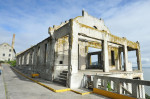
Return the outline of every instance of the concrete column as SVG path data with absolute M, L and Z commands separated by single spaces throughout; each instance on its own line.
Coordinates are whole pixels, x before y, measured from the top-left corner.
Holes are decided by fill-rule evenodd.
M 145 98 L 145 89 L 144 85 L 141 85 L 141 91 L 142 97 L 140 98 Z M 141 75 L 141 80 L 144 80 L 143 75 Z
M 30 50 L 29 55 L 29 66 L 33 65 L 32 64 L 32 50 Z
M 70 73 L 77 73 L 78 71 L 78 32 L 76 28 L 75 22 L 71 19 L 70 22 L 71 22 L 72 30 L 71 32 L 73 32 L 69 34 L 69 67 L 68 68 Z
M 71 30 L 69 36 L 69 49 L 68 56 L 69 54 L 68 61 L 68 71 L 69 81 L 68 79 L 67 83 L 70 88 L 78 88 L 80 87 L 80 83 L 82 83 L 76 79 L 79 78 L 78 73 L 77 75 L 78 71 L 78 32 L 77 28 L 79 28 L 76 22 L 72 19 L 68 21 L 70 22 L 70 24 L 71 28 L 70 26 Z
M 109 72 L 109 65 L 108 52 L 108 46 L 107 37 L 104 37 L 106 38 L 102 41 L 102 45 L 103 59 L 103 71 L 105 72 Z
M 91 63 L 91 54 L 88 54 L 88 63 L 87 68 L 89 68 Z
M 33 73 L 37 72 L 36 71 L 37 61 L 37 54 L 38 48 L 37 47 L 38 46 L 34 47 L 34 53 L 33 66 Z
M 87 69 L 89 64 L 88 57 L 88 46 L 85 46 L 86 54 L 85 52 L 86 56 L 85 54 L 86 58 L 85 59 L 86 61 L 86 68 L 84 69 Z
M 145 89 L 144 85 L 141 85 L 141 90 L 142 88 L 141 92 L 142 94 L 142 98 L 145 98 Z
M 124 70 L 126 71 L 130 71 L 128 65 L 129 67 L 128 62 L 128 55 L 127 44 L 125 44 L 124 46 L 123 44 L 123 49 L 124 61 Z
M 51 72 L 50 77 L 51 81 L 55 80 L 54 79 L 54 73 L 55 59 L 55 48 L 56 40 L 53 34 L 54 34 L 55 31 L 54 28 L 49 27 L 48 33 L 50 34 L 50 41 L 49 46 L 50 50 L 49 55 L 50 56 L 49 59 L 50 64 L 49 62 L 50 66 L 50 74 Z
M 138 88 L 137 90 L 138 85 L 136 84 L 132 84 L 132 96 L 136 98 L 138 98 Z
M 119 80 L 115 80 L 117 81 L 114 81 L 115 86 L 114 87 L 115 91 L 119 94 L 122 94 L 122 89 L 121 85 L 122 85 Z
M 121 48 L 119 48 L 118 51 L 118 58 L 119 62 L 117 70 L 118 68 L 118 70 L 122 70 L 122 59 L 121 52 Z
M 117 83 L 118 87 L 117 88 L 117 92 L 118 94 L 122 94 L 122 89 L 121 85 L 123 85 L 121 83 Z
M 28 54 L 24 53 L 24 66 L 26 65 L 26 61 L 27 57 L 26 59 L 27 55 Z
M 22 65 L 22 56 L 20 56 L 21 60 L 20 58 L 20 68 Z
M 21 57 L 16 57 L 16 66 L 19 66 L 19 58 Z
M 99 53 L 98 56 L 98 67 L 101 67 L 101 53 Z
M 50 62 L 51 72 L 52 76 L 51 74 L 52 77 L 52 80 L 54 80 L 54 76 L 55 68 L 54 70 L 55 66 L 54 68 L 55 64 L 55 47 L 56 41 L 53 37 L 51 40 L 50 49 L 51 47 L 50 51 L 51 49 L 50 56 Z
M 132 93 L 132 84 L 131 83 L 127 83 L 127 90 Z
M 107 79 L 104 79 L 104 89 L 107 90 L 108 90 L 107 87 L 108 83 Z
M 94 76 L 93 83 L 94 88 L 98 88 L 98 80 L 97 76 Z
M 140 45 L 136 51 L 137 61 L 138 70 L 142 71 L 141 56 L 140 47 Z
M 104 81 L 105 80 L 101 79 L 101 84 L 102 88 L 104 85 Z

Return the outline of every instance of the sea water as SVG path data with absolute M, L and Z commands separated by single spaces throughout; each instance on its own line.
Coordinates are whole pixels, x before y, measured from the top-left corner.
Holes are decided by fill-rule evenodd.
M 144 67 L 142 68 L 143 70 L 144 76 L 144 80 L 146 80 L 150 81 L 150 67 Z M 147 93 L 150 97 L 150 86 L 145 86 L 145 93 Z

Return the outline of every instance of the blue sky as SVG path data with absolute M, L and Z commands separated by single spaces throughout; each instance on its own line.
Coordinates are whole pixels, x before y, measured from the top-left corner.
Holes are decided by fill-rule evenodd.
M 23 51 L 31 46 L 36 44 L 42 40 L 49 36 L 48 31 L 48 27 L 55 25 L 59 25 L 60 23 L 75 17 L 77 16 L 81 16 L 81 12 L 83 8 L 86 11 L 91 15 L 97 18 L 101 18 L 104 19 L 106 26 L 110 29 L 111 33 L 120 37 L 125 37 L 133 41 L 139 41 L 141 45 L 142 61 L 143 66 L 150 66 L 150 24 L 150 0 L 0 0 L 0 43 L 6 42 L 10 44 L 11 44 L 12 36 L 14 32 L 16 35 L 15 48 L 17 52 Z M 129 55 L 130 61 L 135 60 L 133 53 Z

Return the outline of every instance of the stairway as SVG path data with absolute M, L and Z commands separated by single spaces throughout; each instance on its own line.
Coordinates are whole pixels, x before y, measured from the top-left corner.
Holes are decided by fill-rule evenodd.
M 59 78 L 54 79 L 54 82 L 62 85 L 66 86 L 67 76 L 68 71 L 67 70 L 63 70 L 65 71 L 62 71 L 58 77 Z

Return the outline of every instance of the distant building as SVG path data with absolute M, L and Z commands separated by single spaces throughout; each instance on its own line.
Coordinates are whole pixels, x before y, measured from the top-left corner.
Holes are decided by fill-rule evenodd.
M 13 38 L 12 45 L 11 47 L 8 43 L 4 43 L 0 44 L 0 61 L 10 61 L 15 59 L 16 53 L 14 47 L 14 43 L 15 35 L 13 35 Z

